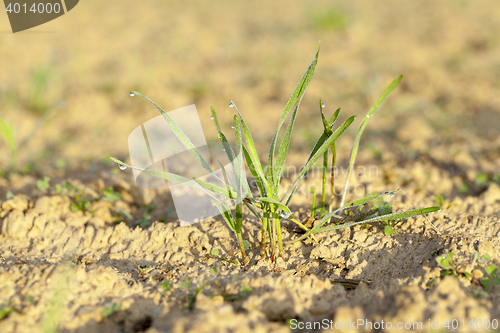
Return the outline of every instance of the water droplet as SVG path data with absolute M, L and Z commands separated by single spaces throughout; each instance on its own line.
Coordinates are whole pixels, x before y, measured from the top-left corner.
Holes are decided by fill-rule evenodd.
M 213 120 L 214 120 L 214 116 L 211 116 L 210 119 Z
M 233 108 L 235 105 L 233 101 L 230 101 L 229 103 L 229 107 Z
M 372 116 L 368 115 L 367 114 L 367 118 L 370 118 Z
M 119 169 L 122 170 L 122 171 L 127 169 L 127 166 L 123 165 L 119 165 Z
M 391 198 L 396 196 L 395 195 L 393 192 L 390 192 L 389 194 L 389 198 L 390 196 Z
M 441 212 L 443 210 L 440 209 L 436 212 Z
M 325 103 L 323 101 L 321 104 L 321 108 L 324 108 L 325 107 Z
M 225 147 L 224 149 L 223 147 L 222 151 L 226 151 Z
M 233 129 L 236 127 L 232 126 L 230 127 Z
M 132 91 L 130 91 L 130 96 L 133 97 L 135 96 L 135 93 Z

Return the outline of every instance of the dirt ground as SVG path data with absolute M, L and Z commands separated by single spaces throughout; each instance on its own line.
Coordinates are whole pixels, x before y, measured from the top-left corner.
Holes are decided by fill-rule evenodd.
M 23 33 L 11 34 L 6 15 L 0 24 L 0 113 L 15 127 L 17 142 L 23 141 L 42 114 L 64 105 L 20 152 L 14 169 L 9 171 L 9 153 L 2 140 L 0 151 L 0 332 L 290 332 L 330 331 L 324 327 L 306 327 L 307 322 L 331 322 L 333 332 L 499 332 L 492 326 L 500 320 L 500 285 L 485 289 L 480 280 L 489 276 L 486 267 L 500 264 L 498 235 L 500 231 L 500 6 L 495 0 L 466 1 L 373 2 L 289 1 L 238 3 L 217 0 L 203 3 L 114 1 L 84 1 L 62 18 Z M 181 228 L 169 190 L 143 190 L 135 184 L 130 169 L 122 171 L 107 157 L 113 156 L 129 162 L 127 140 L 130 131 L 158 114 L 144 99 L 129 96 L 130 89 L 143 92 L 168 111 L 196 103 L 207 142 L 218 140 L 210 116 L 210 105 L 217 110 L 223 128 L 229 133 L 234 110 L 227 105 L 234 99 L 254 134 L 258 150 L 265 155 L 282 110 L 297 81 L 312 60 L 319 40 L 322 44 L 316 73 L 301 105 L 287 165 L 301 167 L 322 130 L 318 99 L 324 100 L 327 117 L 341 106 L 341 122 L 354 113 L 359 117 L 337 143 L 338 166 L 346 167 L 355 131 L 369 107 L 392 80 L 403 73 L 403 81 L 371 120 L 363 137 L 356 165 L 372 172 L 355 174 L 350 187 L 364 189 L 359 195 L 401 189 L 394 198 L 386 197 L 395 211 L 434 206 L 436 194 L 445 198 L 443 211 L 401 221 L 393 235 L 385 235 L 383 223 L 318 234 L 318 242 L 309 240 L 285 246 L 285 256 L 274 263 L 259 256 L 259 222 L 245 211 L 243 238 L 251 242 L 248 265 L 243 266 L 221 258 L 241 259 L 234 235 L 219 217 Z M 435 259 L 452 252 L 459 271 L 471 273 L 474 277 L 443 275 Z M 311 198 L 302 193 L 290 205 L 302 221 L 311 215 Z M 285 241 L 299 237 L 292 222 L 283 219 L 282 228 Z M 474 252 L 491 259 L 470 265 Z M 304 182 L 304 187 L 321 182 L 313 175 Z M 345 175 L 340 171 L 335 184 L 344 183 Z M 40 181 L 49 176 L 47 189 Z M 351 326 L 363 319 L 363 325 Z

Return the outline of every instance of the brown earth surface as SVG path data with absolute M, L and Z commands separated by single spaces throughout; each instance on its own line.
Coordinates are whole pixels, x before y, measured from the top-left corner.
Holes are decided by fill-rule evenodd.
M 53 116 L 19 154 L 16 169 L 8 171 L 8 149 L 1 143 L 0 209 L 0 332 L 56 332 L 109 332 L 289 332 L 291 324 L 326 320 L 341 323 L 360 320 L 391 323 L 394 329 L 342 328 L 339 332 L 490 332 L 496 330 L 468 326 L 500 321 L 500 285 L 487 290 L 479 283 L 489 265 L 499 264 L 500 198 L 500 5 L 494 0 L 467 1 L 373 2 L 288 1 L 240 3 L 217 1 L 193 4 L 177 1 L 84 1 L 60 19 L 26 32 L 2 35 L 0 42 L 0 112 L 16 129 L 17 141 L 22 141 L 42 114 L 62 101 L 67 105 Z M 369 123 L 363 137 L 351 186 L 364 191 L 349 198 L 401 189 L 394 198 L 386 197 L 395 211 L 433 206 L 436 193 L 446 199 L 443 211 L 400 221 L 393 236 L 384 235 L 384 225 L 360 226 L 318 234 L 318 242 L 308 240 L 285 246 L 284 258 L 274 263 L 259 255 L 260 226 L 257 219 L 245 212 L 243 239 L 250 241 L 249 264 L 242 266 L 219 257 L 233 257 L 241 261 L 235 237 L 220 216 L 181 228 L 168 190 L 146 190 L 136 186 L 130 170 L 120 171 L 107 157 L 128 158 L 127 137 L 133 129 L 158 114 L 144 99 L 128 97 L 131 89 L 147 94 L 167 111 L 196 103 L 207 141 L 217 140 L 209 114 L 213 104 L 227 133 L 234 113 L 226 104 L 234 99 L 248 122 L 260 153 L 266 153 L 280 114 L 294 86 L 313 57 L 319 40 L 322 44 L 316 73 L 301 105 L 287 166 L 302 166 L 322 128 L 317 102 L 323 99 L 327 116 L 342 106 L 340 121 L 355 113 L 359 117 L 337 143 L 338 166 L 346 166 L 355 131 L 369 107 L 392 80 L 403 73 L 403 81 Z M 306 188 L 321 181 L 314 175 L 308 178 L 290 206 L 301 220 L 307 220 L 312 210 Z M 435 258 L 452 252 L 461 271 L 472 273 L 475 278 L 443 276 Z M 70 208 L 78 202 L 75 192 L 58 193 L 56 185 L 67 184 L 84 192 L 90 206 L 78 211 Z M 285 241 L 299 237 L 292 222 L 283 219 L 282 230 Z M 470 265 L 473 252 L 492 257 L 488 262 Z M 396 329 L 396 324 L 422 322 L 422 329 Z M 50 187 L 41 190 L 36 181 L 50 176 Z M 115 202 L 105 195 L 110 188 L 121 196 Z M 445 323 L 457 318 L 459 329 L 447 329 Z M 335 184 L 343 184 L 346 176 L 340 171 Z M 10 31 L 6 19 L 0 25 L 3 32 Z M 188 295 L 203 286 L 195 298 Z M 438 329 L 428 328 L 437 321 Z M 109 311 L 113 303 L 119 308 Z

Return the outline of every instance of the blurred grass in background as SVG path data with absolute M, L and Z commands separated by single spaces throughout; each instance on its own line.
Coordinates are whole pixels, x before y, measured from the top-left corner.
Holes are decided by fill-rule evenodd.
M 273 121 L 280 112 L 321 39 L 322 48 L 315 76 L 301 106 L 297 139 L 292 143 L 297 151 L 311 146 L 311 129 L 321 130 L 321 119 L 316 106 L 320 98 L 325 102 L 327 115 L 342 106 L 344 116 L 365 113 L 383 87 L 400 74 L 404 76 L 402 84 L 373 120 L 364 139 L 378 149 L 395 138 L 404 143 L 408 136 L 423 134 L 423 145 L 433 142 L 469 142 L 471 137 L 498 141 L 500 114 L 500 5 L 496 0 L 457 0 L 406 2 L 391 0 L 383 2 L 363 1 L 352 2 L 330 1 L 286 1 L 239 3 L 218 0 L 191 4 L 180 1 L 81 1 L 75 10 L 54 21 L 25 32 L 10 34 L 6 13 L 1 25 L 0 52 L 0 109 L 6 121 L 15 128 L 17 139 L 26 136 L 42 114 L 63 100 L 67 106 L 48 122 L 19 156 L 21 165 L 32 162 L 51 166 L 62 158 L 76 162 L 101 158 L 109 155 L 128 156 L 127 138 L 131 130 L 158 114 L 146 102 L 128 97 L 131 89 L 147 94 L 167 111 L 196 103 L 208 140 L 217 141 L 210 117 L 210 105 L 214 106 L 227 128 L 233 111 L 227 104 L 231 98 L 237 103 L 255 134 L 256 144 L 268 142 L 276 125 Z M 0 168 L 6 168 L 9 152 L 3 141 L 0 145 Z M 347 150 L 351 143 L 346 140 L 345 147 L 337 148 Z

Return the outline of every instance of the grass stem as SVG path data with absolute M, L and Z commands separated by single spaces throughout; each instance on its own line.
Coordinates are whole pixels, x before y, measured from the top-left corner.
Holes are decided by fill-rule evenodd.
M 237 233 L 236 232 L 237 239 L 239 244 L 242 257 L 243 263 L 245 266 L 248 262 L 247 257 L 246 258 L 245 250 L 241 234 L 241 232 Z

